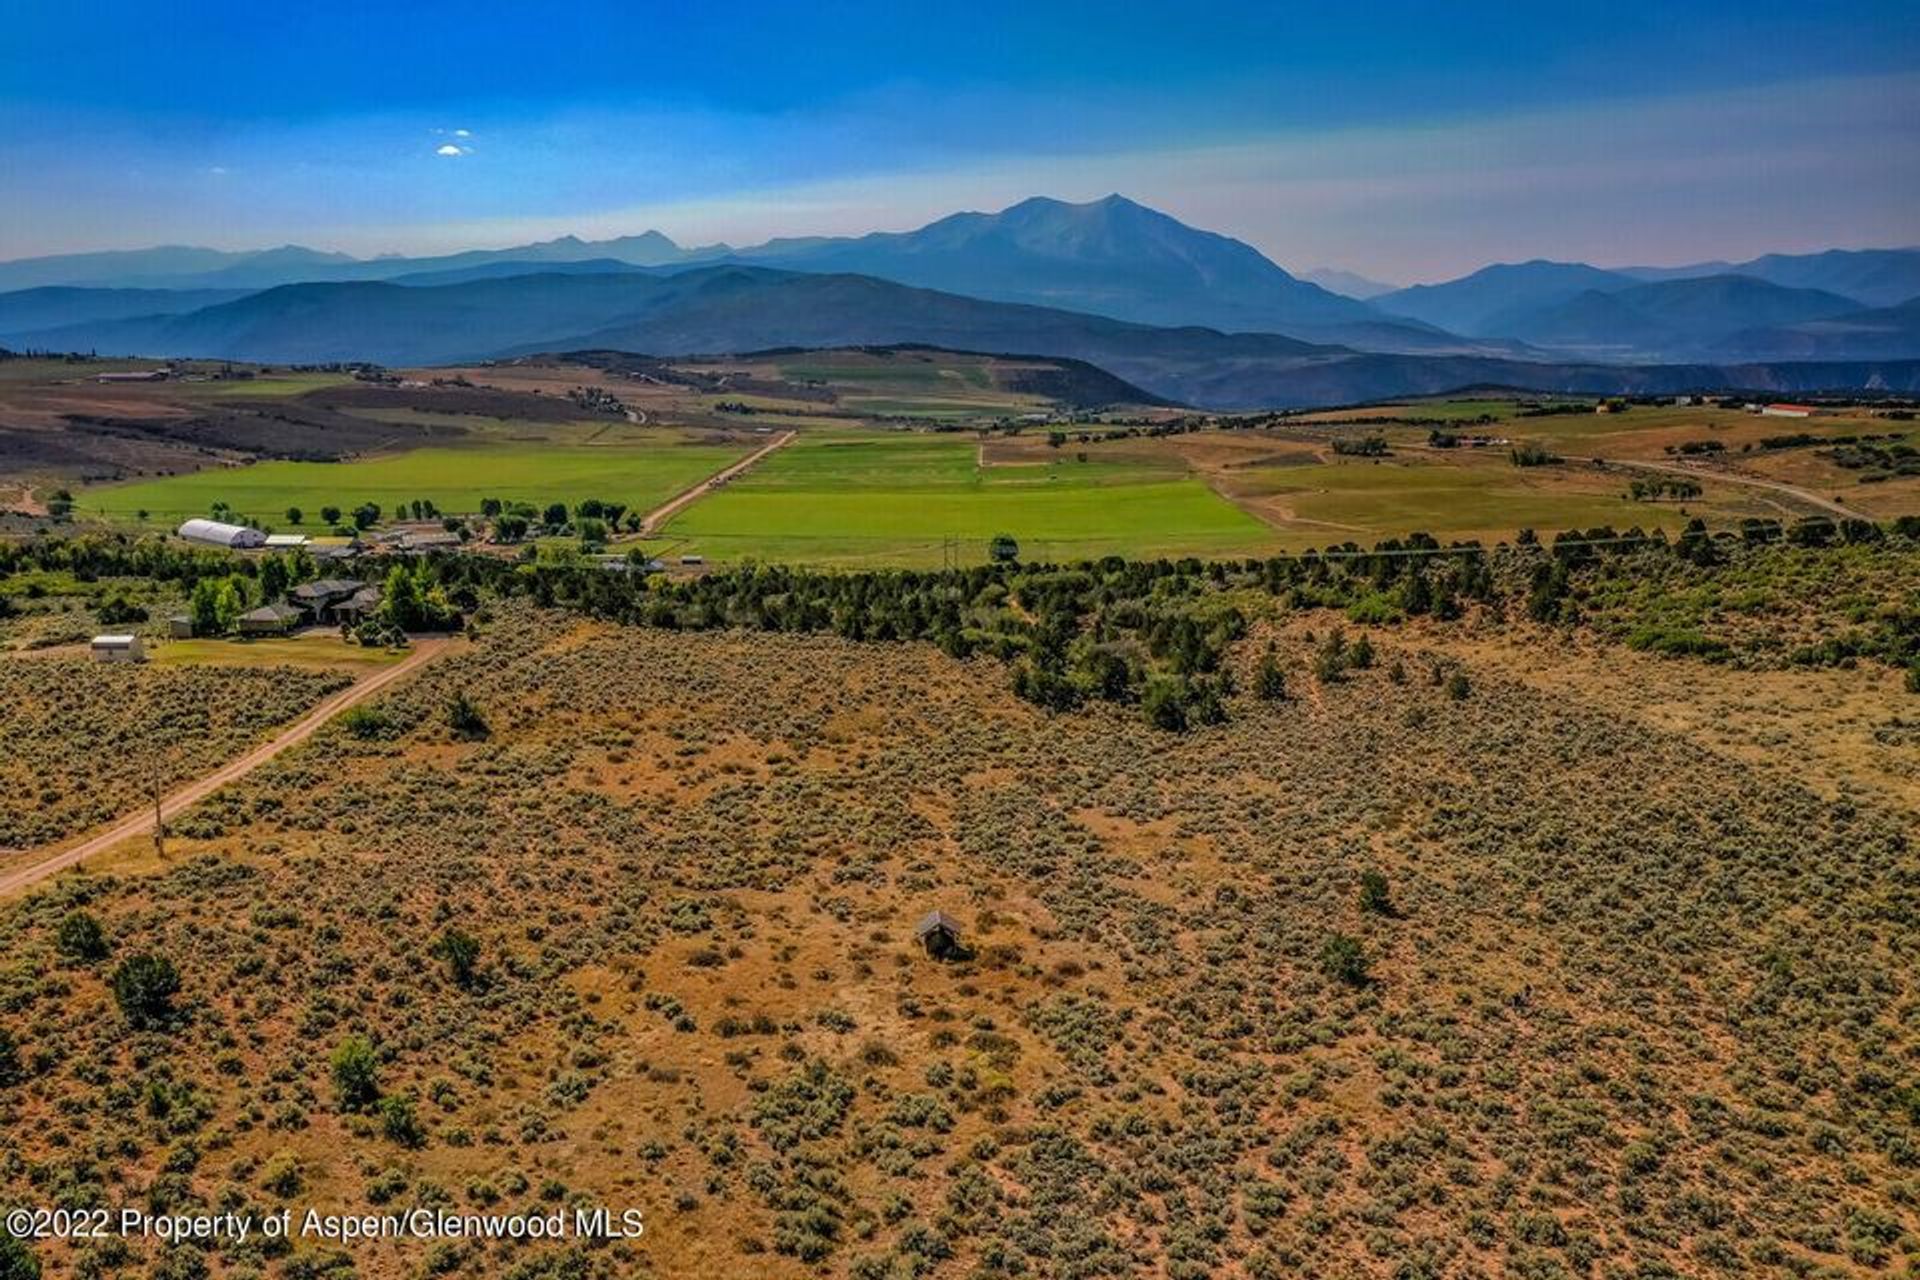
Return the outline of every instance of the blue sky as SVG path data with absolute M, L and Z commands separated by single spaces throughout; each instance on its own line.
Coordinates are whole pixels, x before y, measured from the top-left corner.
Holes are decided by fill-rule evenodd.
M 172 241 L 245 248 L 294 241 L 358 253 L 441 250 L 575 233 L 600 237 L 658 227 L 685 243 L 909 227 L 956 208 L 995 208 L 1034 192 L 1081 200 L 1114 190 L 1253 243 L 1290 268 L 1334 264 L 1404 282 L 1528 256 L 1659 262 L 1841 245 L 1920 244 L 1920 7 L 1907 3 L 1440 4 L 860 3 L 685 5 L 66 3 L 14 0 L 0 47 L 0 257 Z

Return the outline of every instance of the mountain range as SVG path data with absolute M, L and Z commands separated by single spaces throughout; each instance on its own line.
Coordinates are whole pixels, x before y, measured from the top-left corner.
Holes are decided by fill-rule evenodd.
M 1470 337 L 1510 339 L 1559 353 L 1618 359 L 1689 359 L 1711 354 L 1769 358 L 1793 353 L 1799 342 L 1789 334 L 1799 324 L 1874 312 L 1920 297 L 1920 250 L 1836 251 L 1804 256 L 1773 255 L 1742 264 L 1710 263 L 1691 268 L 1606 270 L 1585 264 L 1541 260 L 1491 266 L 1439 285 L 1420 285 L 1373 297 L 1374 308 Z M 1868 350 L 1837 349 L 1845 357 L 1872 355 Z
M 1289 273 L 1244 242 L 1195 228 L 1117 195 L 1080 205 L 1036 197 L 995 213 L 957 213 L 910 232 L 683 248 L 658 231 L 593 242 L 570 236 L 530 245 L 436 256 L 359 259 L 292 246 L 246 254 L 178 246 L 0 262 L 0 346 L 306 362 L 352 360 L 416 365 L 576 347 L 617 347 L 659 355 L 738 351 L 771 346 L 912 343 L 1085 359 L 1166 398 L 1219 407 L 1279 406 L 1449 389 L 1448 378 L 1551 390 L 1627 390 L 1672 380 L 1645 370 L 1657 364 L 1686 369 L 1675 389 L 1693 390 L 1731 361 L 1762 387 L 1805 390 L 1851 385 L 1769 366 L 1807 361 L 1874 362 L 1870 376 L 1898 381 L 1906 374 L 1880 365 L 1920 357 L 1920 250 L 1845 251 L 1678 268 L 1607 268 L 1542 261 L 1490 266 L 1458 280 L 1352 297 Z M 1373 282 L 1322 273 L 1322 281 L 1371 291 Z
M 1297 279 L 1243 242 L 1192 227 L 1118 195 L 1082 205 L 1037 196 L 996 213 L 957 213 L 911 232 L 832 238 L 776 239 L 755 247 L 682 248 L 657 231 L 600 242 L 569 236 L 532 245 L 421 258 L 394 256 L 360 260 L 290 246 L 240 255 L 176 247 L 0 263 L 0 291 L 51 285 L 188 289 L 263 288 L 285 283 L 405 279 L 411 283 L 453 283 L 486 275 L 523 273 L 530 268 L 600 269 L 587 264 L 651 267 L 733 262 L 826 273 L 855 273 L 993 300 L 1065 308 L 1148 324 L 1200 324 L 1228 331 L 1283 332 L 1316 341 L 1355 341 L 1380 350 L 1517 353 L 1517 344 L 1465 339 L 1382 313 L 1352 298 Z
M 1230 334 L 1200 326 L 1156 327 L 1052 308 L 991 301 L 846 273 L 822 274 L 727 263 L 682 269 L 522 274 L 428 286 L 372 281 L 289 284 L 184 313 L 79 324 L 42 335 L 46 347 L 177 353 L 287 363 L 372 360 L 391 365 L 454 363 L 559 350 L 615 349 L 671 356 L 807 347 L 916 343 L 962 350 L 1078 358 L 1170 401 L 1222 409 L 1300 406 L 1432 393 L 1480 383 L 1569 393 L 1668 392 L 1730 386 L 1805 391 L 1871 384 L 1898 391 L 1920 387 L 1920 361 L 1891 360 L 1857 368 L 1818 363 L 1793 366 L 1632 365 L 1367 352 L 1272 334 Z

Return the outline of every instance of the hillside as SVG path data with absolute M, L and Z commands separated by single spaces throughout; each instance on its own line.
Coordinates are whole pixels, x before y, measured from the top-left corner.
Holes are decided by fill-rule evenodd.
M 1727 337 L 1744 329 L 1825 319 L 1860 309 L 1855 301 L 1826 291 L 1789 288 L 1738 274 L 1660 281 L 1607 290 L 1588 290 L 1566 300 L 1530 311 L 1508 312 L 1492 321 L 1530 343 L 1563 349 L 1649 358 L 1684 357 L 1718 349 Z M 1903 354 L 1915 354 L 1920 348 L 1907 347 Z
M 71 254 L 0 262 L 0 292 L 50 285 L 181 290 L 228 289 L 256 290 L 303 282 L 377 280 L 413 273 L 466 270 L 504 261 L 550 265 L 598 259 L 641 265 L 677 262 L 689 255 L 660 232 L 587 242 L 575 236 L 493 250 L 475 250 L 421 257 L 394 254 L 365 259 L 290 245 L 275 249 L 233 252 L 187 247 Z
M 1501 322 L 1504 316 L 1562 302 L 1590 289 L 1604 291 L 1631 283 L 1615 274 L 1582 264 L 1535 260 L 1527 263 L 1490 265 L 1462 278 L 1438 284 L 1413 286 L 1378 296 L 1371 301 L 1378 311 L 1414 319 L 1462 334 L 1478 336 L 1508 336 L 1511 330 Z
M 1750 357 L 1826 360 L 1862 360 L 1885 359 L 1920 350 L 1920 296 L 1893 307 L 1850 311 L 1820 319 L 1741 330 L 1722 339 L 1718 345 L 1723 352 Z
M 1415 357 L 1377 352 L 1281 360 L 1231 359 L 1164 364 L 1123 374 L 1187 404 L 1242 408 L 1354 404 L 1394 397 L 1435 395 L 1464 388 L 1489 387 L 1574 395 L 1669 395 L 1719 390 L 1751 391 L 1781 394 L 1868 389 L 1897 394 L 1920 393 L 1920 360 L 1909 358 L 1867 359 L 1848 361 L 1728 361 L 1716 363 L 1628 364 L 1506 360 L 1477 357 Z M 1124 361 L 1112 366 L 1117 372 L 1131 367 Z
M 69 326 L 27 335 L 33 345 L 58 349 L 306 363 L 369 360 L 391 365 L 441 364 L 552 350 L 610 348 L 662 356 L 781 348 L 919 344 L 968 351 L 1056 356 L 1086 361 L 1161 398 L 1202 407 L 1237 409 L 1354 402 L 1485 384 L 1582 393 L 1664 392 L 1731 387 L 1787 391 L 1874 385 L 1897 391 L 1914 385 L 1910 362 L 1830 366 L 1606 365 L 1479 356 L 1367 353 L 1270 334 L 1229 334 L 1199 327 L 1159 328 L 1047 308 L 987 301 L 860 276 L 801 273 L 727 264 L 676 271 L 524 275 L 432 287 L 373 282 L 284 286 L 185 314 Z
M 48 286 L 77 286 L 119 288 L 211 288 L 232 286 L 232 279 L 223 274 L 253 262 L 281 280 L 305 275 L 329 266 L 354 262 L 348 255 L 325 253 L 295 246 L 256 251 L 230 252 L 191 246 L 161 246 L 147 249 L 99 251 L 0 261 L 0 291 L 13 291 Z
M 1418 570 L 1468 617 L 1353 625 L 1342 602 L 1412 598 L 1406 561 L 1225 564 L 1215 573 L 1117 561 L 1075 573 L 979 569 L 945 575 L 819 574 L 767 566 L 654 588 L 498 565 L 475 631 L 402 685 L 179 818 L 160 859 L 143 840 L 0 909 L 15 980 L 1 1011 L 16 1159 L 0 1165 L 0 1189 L 28 1203 L 52 1181 L 82 1204 L 314 1204 L 345 1212 L 610 1204 L 644 1211 L 646 1234 L 625 1243 L 364 1240 L 349 1255 L 361 1276 L 1049 1276 L 1531 1276 L 1900 1275 L 1915 1256 L 1911 853 L 1912 741 L 1879 662 L 1777 672 L 1641 653 L 1601 636 L 1651 619 L 1687 638 L 1685 602 L 1741 596 L 1765 607 L 1707 613 L 1698 640 L 1750 640 L 1755 656 L 1846 631 L 1852 598 L 1913 589 L 1911 542 L 1866 548 L 1740 548 L 1708 566 L 1659 550 L 1569 568 L 1584 620 L 1549 627 L 1520 616 L 1543 549 L 1436 560 Z M 1219 723 L 1168 731 L 1129 703 L 1046 711 L 1014 695 L 1005 662 L 882 637 L 953 610 L 1023 639 L 1126 619 L 1186 624 L 1238 679 Z M 12 680 L 111 730 L 130 686 L 150 698 L 164 671 L 12 657 Z M 163 958 L 178 980 L 155 1000 L 117 975 L 137 955 Z M 91 1274 L 97 1246 L 40 1241 L 49 1275 Z M 227 1239 L 191 1253 L 214 1274 L 245 1273 L 258 1249 Z M 936 960 L 914 934 L 933 910 L 956 920 L 963 949 Z M 338 1272 L 322 1242 L 301 1241 L 275 1272 Z M 1243 628 L 1190 626 L 1232 599 Z M 120 1253 L 147 1269 L 168 1250 L 138 1239 Z M 1255 696 L 1268 653 L 1285 697 Z M 30 730 L 32 710 L 13 698 L 0 716 Z M 464 700 L 483 723 L 463 730 L 447 709 Z M 645 602 L 631 626 L 600 617 Z
M 1713 261 L 1678 267 L 1632 267 L 1607 270 L 1580 263 L 1533 262 L 1490 266 L 1455 280 L 1380 294 L 1369 299 L 1376 309 L 1477 338 L 1500 336 L 1562 349 L 1674 358 L 1727 349 L 1760 356 L 1798 351 L 1724 341 L 1739 331 L 1823 320 L 1845 312 L 1891 307 L 1920 294 L 1920 249 L 1838 250 L 1802 255 L 1771 254 L 1743 262 Z M 1886 345 L 1834 352 L 1868 358 L 1920 355 L 1920 346 Z
M 183 314 L 243 297 L 246 291 L 213 289 L 191 290 L 86 288 L 59 286 L 44 286 L 0 294 L 0 343 L 20 335 L 70 326 L 161 315 Z
M 525 345 L 554 345 L 552 340 L 603 325 L 661 303 L 670 287 L 646 275 L 544 274 L 472 281 L 438 288 L 409 287 L 382 281 L 285 285 L 188 314 L 65 328 L 33 336 L 39 345 L 118 352 L 256 359 L 289 363 L 371 360 L 391 364 L 439 363 L 487 356 Z M 698 277 L 684 277 L 683 285 L 697 287 Z
M 1343 351 L 1273 335 L 1227 335 L 1200 328 L 1161 329 L 1053 309 L 985 301 L 858 276 L 794 273 L 730 265 L 691 269 L 672 274 L 543 274 L 422 288 L 379 282 L 285 286 L 187 315 L 68 327 L 34 335 L 35 344 L 126 353 L 184 354 L 290 362 L 373 360 L 389 364 L 435 364 L 554 349 L 617 348 L 659 355 L 748 351 L 783 346 L 825 347 L 914 343 L 974 351 L 1040 354 L 1087 360 L 1128 381 L 1141 381 L 1123 369 L 1141 369 L 1165 383 L 1187 366 L 1222 361 L 1280 362 Z
M 1613 292 L 1590 288 L 1572 296 L 1531 310 L 1508 310 L 1491 321 L 1509 332 L 1530 334 L 1529 340 L 1551 348 L 1582 350 L 1591 356 L 1625 356 L 1636 352 L 1663 349 L 1675 336 L 1675 331 Z
M 1790 288 L 1812 288 L 1839 294 L 1872 307 L 1887 307 L 1920 294 L 1920 248 L 1835 250 L 1805 254 L 1768 254 L 1740 263 L 1710 262 L 1672 268 L 1622 268 L 1621 274 L 1648 280 L 1699 277 L 1709 275 L 1739 274 Z

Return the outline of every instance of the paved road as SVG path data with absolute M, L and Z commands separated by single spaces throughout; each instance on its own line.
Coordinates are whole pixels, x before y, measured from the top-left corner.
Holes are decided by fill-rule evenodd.
M 1698 480 L 1716 481 L 1765 489 L 1782 493 L 1835 515 L 1846 518 L 1872 519 L 1842 504 L 1803 487 L 1717 468 L 1647 460 L 1603 459 L 1610 466 L 1647 469 L 1686 476 Z M 1569 461 L 1595 461 L 1589 458 L 1576 458 Z
M 369 674 L 322 702 L 304 718 L 271 739 L 161 800 L 162 815 L 170 817 L 206 798 L 222 786 L 241 777 L 308 738 L 334 716 L 404 678 L 435 657 L 447 645 L 445 639 L 429 638 L 416 641 L 414 651 L 399 663 Z M 152 831 L 155 817 L 150 804 L 116 822 L 113 826 L 51 857 L 0 874 L 0 898 L 26 890 L 82 860 Z
M 797 432 L 788 430 L 755 452 L 679 494 L 662 506 L 650 512 L 643 518 L 639 532 L 640 537 L 652 536 L 662 525 L 680 510 L 751 468 L 768 455 L 791 442 Z

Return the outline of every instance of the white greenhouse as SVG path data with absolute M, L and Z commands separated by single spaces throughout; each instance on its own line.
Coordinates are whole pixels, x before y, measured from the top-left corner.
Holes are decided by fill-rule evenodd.
M 266 542 L 266 535 L 257 529 L 200 518 L 185 521 L 177 531 L 178 536 L 190 542 L 233 549 L 250 549 L 262 547 Z

